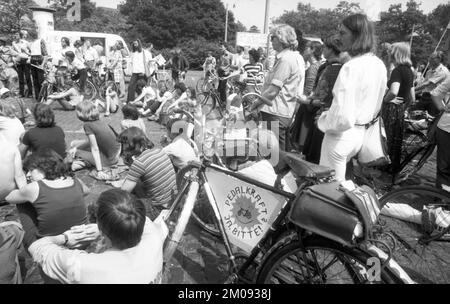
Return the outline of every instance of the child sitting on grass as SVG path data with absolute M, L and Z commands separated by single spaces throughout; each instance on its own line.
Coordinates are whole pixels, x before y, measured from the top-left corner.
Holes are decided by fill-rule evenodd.
M 121 147 L 120 143 L 116 139 L 116 135 L 113 129 L 107 124 L 100 120 L 100 115 L 96 105 L 91 102 L 84 101 L 76 106 L 77 117 L 84 123 L 83 127 L 87 137 L 85 140 L 76 140 L 71 143 L 71 149 L 69 153 L 72 157 L 76 156 L 82 160 L 81 162 L 74 162 L 72 165 L 72 171 L 80 170 L 86 166 L 95 166 L 97 170 L 94 174 L 96 178 L 103 180 L 108 180 L 108 175 L 104 170 L 105 167 L 110 167 L 117 164 L 119 160 Z
M 122 120 L 121 125 L 122 131 L 123 131 L 131 127 L 137 127 L 141 129 L 144 133 L 146 132 L 146 128 L 144 123 L 142 119 L 139 116 L 139 112 L 136 106 L 130 104 L 126 104 L 122 109 L 123 116 L 124 120 Z
M 134 100 L 129 103 L 137 107 L 147 108 L 157 97 L 157 95 L 153 88 L 143 80 L 142 79 L 138 81 L 137 86 L 137 92 L 141 91 L 141 94 Z

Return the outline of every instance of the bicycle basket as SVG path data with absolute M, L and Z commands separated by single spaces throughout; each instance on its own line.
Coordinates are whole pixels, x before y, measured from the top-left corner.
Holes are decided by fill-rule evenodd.
M 302 192 L 295 200 L 288 215 L 289 220 L 300 227 L 345 245 L 352 246 L 358 241 L 367 239 L 371 230 L 373 225 L 376 223 L 380 210 L 379 204 L 374 192 L 366 188 L 357 187 L 354 191 L 343 190 L 338 181 L 332 183 L 322 184 L 313 186 Z M 363 228 L 365 233 L 362 230 L 357 228 Z

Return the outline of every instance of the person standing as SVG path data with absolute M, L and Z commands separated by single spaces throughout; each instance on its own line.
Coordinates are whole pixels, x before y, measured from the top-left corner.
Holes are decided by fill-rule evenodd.
M 88 69 L 93 70 L 94 70 L 97 62 L 99 58 L 99 55 L 97 51 L 94 47 L 91 46 L 91 42 L 90 40 L 86 40 L 85 45 L 85 50 L 84 55 L 85 63 Z
M 436 165 L 437 165 L 436 187 L 450 192 L 450 147 L 449 143 L 450 139 L 450 103 L 447 97 L 450 92 L 450 78 L 447 79 L 430 92 L 431 98 L 433 105 L 441 115 L 438 122 L 436 131 L 437 157 Z
M 445 81 L 450 78 L 450 73 L 448 69 L 443 65 L 444 55 L 443 51 L 438 51 L 433 53 L 430 57 L 430 69 L 426 72 L 424 81 L 418 84 L 415 88 L 416 93 L 421 95 L 420 100 L 414 107 L 415 109 L 420 110 L 427 110 L 430 114 L 434 116 L 440 112 L 434 107 L 434 104 L 431 99 L 430 92 L 438 86 Z
M 280 149 L 283 151 L 290 151 L 289 128 L 295 111 L 297 91 L 301 81 L 301 73 L 298 58 L 293 49 L 296 49 L 298 45 L 297 37 L 295 31 L 291 26 L 282 24 L 275 27 L 271 32 L 271 40 L 273 48 L 277 53 L 275 63 L 273 67 L 266 76 L 262 91 L 262 98 L 256 101 L 252 106 L 251 110 L 260 110 L 262 121 L 267 123 L 268 129 L 274 132 L 278 137 Z M 272 128 L 277 128 L 278 124 L 278 132 Z
M 305 77 L 303 95 L 307 97 L 311 95 L 315 86 L 319 69 L 321 66 L 321 62 L 323 47 L 318 41 L 308 41 L 305 49 L 304 56 L 309 66 L 305 72 Z M 313 128 L 314 122 L 314 113 L 315 108 L 304 103 L 301 103 L 296 115 L 293 125 L 294 132 L 296 136 L 292 139 L 299 151 L 302 152 L 308 132 Z
M 119 99 L 120 99 L 124 98 L 126 89 L 125 86 L 124 74 L 122 66 L 123 59 L 121 50 L 117 48 L 119 47 L 117 44 L 112 47 L 112 53 L 110 62 L 108 67 L 113 71 L 114 77 L 114 82 L 119 85 L 120 94 Z
M 151 54 L 147 51 L 143 49 L 140 40 L 135 40 L 132 44 L 131 62 L 132 74 L 130 82 L 128 88 L 128 92 L 127 103 L 133 101 L 135 98 L 136 88 L 138 80 L 142 79 L 147 82 L 146 70 L 145 66 L 151 58 Z
M 218 76 L 221 78 L 227 77 L 230 75 L 231 57 L 226 50 L 223 50 L 222 56 L 220 57 L 218 67 Z M 227 100 L 227 84 L 228 80 L 226 79 L 223 80 L 219 79 L 218 91 L 219 93 L 220 99 L 223 104 L 225 104 Z
M 38 38 L 31 43 L 30 47 L 30 51 L 31 59 L 30 57 L 31 71 L 31 75 L 33 82 L 35 97 L 37 99 L 41 90 L 42 84 L 44 80 L 44 70 L 39 66 L 42 66 L 44 62 L 44 57 L 48 55 L 46 45 L 44 39 Z
M 395 67 L 391 74 L 388 84 L 389 89 L 383 100 L 382 113 L 382 117 L 384 122 L 387 139 L 388 151 L 391 161 L 390 171 L 393 173 L 398 172 L 400 167 L 404 128 L 404 112 L 415 99 L 415 94 L 413 85 L 414 79 L 414 74 L 411 69 L 412 63 L 410 57 L 410 48 L 409 44 L 402 42 L 392 44 L 389 50 L 389 61 L 393 63 Z
M 345 181 L 347 163 L 361 150 L 366 130 L 365 125 L 371 122 L 376 118 L 380 111 L 387 84 L 387 71 L 383 61 L 372 52 L 375 46 L 375 33 L 373 24 L 368 19 L 366 15 L 360 14 L 354 14 L 344 19 L 339 29 L 339 38 L 342 44 L 342 50 L 348 52 L 353 58 L 342 66 L 333 90 L 333 99 L 330 109 L 322 113 L 318 121 L 318 128 L 325 133 L 321 151 L 320 165 L 329 167 L 335 170 L 337 181 Z
M 340 58 L 341 53 L 339 40 L 335 37 L 329 37 L 324 40 L 323 54 L 326 59 L 326 61 L 319 69 L 316 83 L 314 87 L 313 92 L 310 96 L 301 98 L 300 102 L 304 105 L 311 109 L 310 116 L 315 117 L 321 112 L 330 108 L 333 99 L 333 95 L 332 91 L 339 73 L 342 67 L 342 64 Z M 313 119 L 312 118 L 312 123 L 308 131 L 304 144 L 303 151 L 306 161 L 319 164 L 322 144 L 324 133 L 319 130 Z
M 31 80 L 30 67 L 29 63 L 31 50 L 30 49 L 29 42 L 25 39 L 27 39 L 27 31 L 20 31 L 20 33 L 16 35 L 16 40 L 12 44 L 13 49 L 19 54 L 16 59 L 16 63 L 19 80 L 19 91 L 20 97 L 30 97 L 32 96 L 32 89 L 33 89 Z M 25 82 L 29 92 L 25 95 Z
M 185 56 L 184 57 L 181 53 L 181 48 L 176 48 L 173 57 L 171 58 L 167 64 L 171 66 L 172 74 L 172 80 L 173 80 L 175 84 L 181 81 L 183 81 L 184 83 L 185 77 L 189 67 L 189 63 Z

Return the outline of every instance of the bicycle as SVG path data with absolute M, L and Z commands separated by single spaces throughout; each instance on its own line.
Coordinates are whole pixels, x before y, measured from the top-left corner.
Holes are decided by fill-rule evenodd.
M 405 133 L 402 148 L 402 161 L 399 170 L 394 173 L 394 184 L 399 184 L 420 170 L 427 161 L 435 149 L 436 143 L 429 140 L 426 132 L 428 128 L 433 122 L 435 118 L 426 112 L 416 110 L 414 114 L 418 117 L 411 117 L 411 114 L 407 113 L 407 117 L 405 120 L 406 127 L 405 128 Z
M 404 271 L 387 255 L 367 241 L 348 247 L 331 239 L 301 228 L 289 220 L 288 213 L 300 195 L 311 186 L 323 183 L 330 183 L 333 178 L 333 170 L 307 163 L 293 153 L 287 153 L 289 168 L 295 172 L 301 184 L 295 193 L 286 192 L 278 185 L 271 186 L 241 174 L 213 164 L 206 154 L 201 162 L 191 162 L 184 170 L 180 191 L 165 218 L 166 221 L 176 222 L 173 232 L 169 236 L 164 248 L 164 259 L 166 268 L 184 232 L 195 205 L 200 186 L 204 189 L 209 205 L 213 211 L 229 260 L 229 283 L 341 283 L 349 281 L 353 283 L 371 283 L 373 278 L 368 275 L 368 265 L 371 257 L 383 261 L 379 274 L 379 281 L 383 283 L 401 283 L 412 282 Z
M 412 279 L 419 283 L 449 283 L 450 276 L 450 193 L 430 186 L 408 186 L 391 191 L 380 198 L 380 203 L 386 207 L 381 212 L 379 229 L 377 238 L 385 240 L 388 235 L 391 242 L 393 257 Z M 439 229 L 428 228 L 428 221 L 422 215 L 424 207 L 428 210 L 441 210 L 440 215 L 433 222 Z

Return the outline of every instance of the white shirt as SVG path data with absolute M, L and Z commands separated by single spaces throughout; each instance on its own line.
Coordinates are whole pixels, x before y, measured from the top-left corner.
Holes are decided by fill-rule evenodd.
M 144 102 L 147 102 L 153 100 L 157 98 L 156 92 L 154 91 L 152 87 L 148 86 L 142 89 L 142 93 L 145 94 L 144 97 Z
M 23 39 L 20 39 L 19 42 L 14 42 L 12 43 L 13 49 L 19 53 L 19 57 L 20 59 L 24 58 L 28 59 L 29 58 L 28 54 L 30 54 L 30 49 L 29 42 Z
M 94 61 L 98 60 L 99 56 L 97 50 L 92 47 L 86 49 L 84 53 L 84 57 L 85 61 Z
M 297 97 L 299 97 L 303 95 L 305 81 L 305 77 L 306 69 L 305 62 L 303 56 L 297 51 L 294 52 L 297 57 L 298 64 L 300 68 L 300 78 L 301 78 L 297 93 Z
M 148 63 L 149 60 L 152 59 L 152 55 L 147 51 L 145 50 L 142 52 L 135 52 L 131 53 L 131 57 L 132 71 L 133 74 L 144 74 L 145 72 L 145 68 L 144 64 Z M 144 63 L 144 53 L 145 55 L 146 63 Z
M 355 57 L 343 65 L 335 84 L 333 91 L 333 100 L 330 109 L 322 114 L 318 122 L 319 129 L 323 132 L 335 133 L 339 134 L 351 129 L 357 124 L 366 124 L 372 121 L 380 111 L 387 84 L 387 71 L 385 65 L 379 58 L 372 54 L 366 54 L 364 55 Z
M 268 160 L 262 160 L 257 162 L 246 168 L 240 170 L 237 172 L 249 178 L 251 178 L 267 185 L 274 186 L 277 178 L 277 174 L 276 174 L 272 165 Z M 291 193 L 295 193 L 297 189 L 295 182 L 288 184 L 286 180 L 282 178 L 281 182 L 284 191 Z
M 86 68 L 85 64 L 82 61 L 75 57 L 72 63 L 70 63 L 70 66 L 76 68 L 77 70 L 81 70 Z
M 163 244 L 165 239 L 168 234 L 168 229 L 164 222 L 153 222 L 147 217 L 141 241 L 137 246 L 124 250 L 108 250 L 103 253 L 98 254 L 77 250 L 71 250 L 53 243 L 47 238 L 43 238 L 36 241 L 29 247 L 29 251 L 35 261 L 41 265 L 44 272 L 50 277 L 66 284 L 145 284 L 153 282 L 160 283 L 163 263 Z
M 18 146 L 20 143 L 21 136 L 25 133 L 25 130 L 22 124 L 19 119 L 0 116 L 0 138 L 5 140 L 16 146 Z
M 185 135 L 178 135 L 172 142 L 172 143 L 162 149 L 166 154 L 170 156 L 172 162 L 175 167 L 180 169 L 188 165 L 189 161 L 200 161 L 196 154 L 194 149 L 191 145 L 191 142 L 188 142 L 189 138 L 188 140 Z

